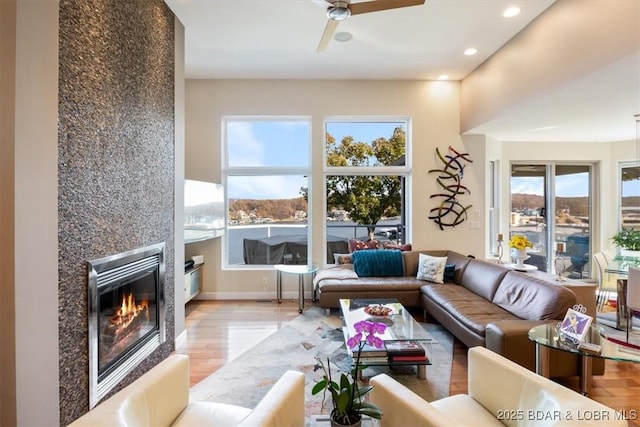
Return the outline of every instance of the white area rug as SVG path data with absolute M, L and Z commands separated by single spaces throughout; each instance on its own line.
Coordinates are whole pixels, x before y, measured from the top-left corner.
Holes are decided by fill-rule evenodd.
M 189 397 L 193 401 L 213 401 L 239 405 L 251 408 L 255 406 L 266 393 L 287 369 L 294 369 L 303 372 L 306 377 L 305 386 L 306 410 L 307 416 L 320 414 L 322 395 L 312 396 L 311 390 L 316 380 L 322 377 L 322 370 L 314 371 L 316 363 L 315 355 L 319 355 L 325 359 L 328 355 L 338 369 L 349 370 L 350 359 L 347 355 L 341 330 L 341 321 L 337 311 L 333 310 L 330 317 L 325 316 L 324 308 L 312 307 L 252 348 L 213 374 L 191 388 Z M 449 392 L 453 345 L 453 338 L 442 326 L 430 324 L 422 324 L 425 329 L 439 344 L 433 344 L 431 357 L 433 365 L 427 367 L 427 380 L 417 380 L 415 367 L 411 366 L 390 369 L 386 367 L 376 367 L 368 368 L 363 372 L 364 380 L 384 371 L 428 401 L 432 401 L 447 396 Z

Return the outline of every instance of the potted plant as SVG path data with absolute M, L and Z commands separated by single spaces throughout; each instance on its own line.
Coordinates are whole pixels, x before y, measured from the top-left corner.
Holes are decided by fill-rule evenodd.
M 383 416 L 380 408 L 375 404 L 362 400 L 372 390 L 373 386 L 363 386 L 358 383 L 358 372 L 365 368 L 361 363 L 361 352 L 365 344 L 382 349 L 385 343 L 375 334 L 382 334 L 386 329 L 386 324 L 364 320 L 354 324 L 356 335 L 347 339 L 347 345 L 352 349 L 357 348 L 355 365 L 350 373 L 342 373 L 338 382 L 333 380 L 329 360 L 327 359 L 326 367 L 322 360 L 318 358 L 320 368 L 324 371 L 323 378 L 316 383 L 312 390 L 313 396 L 323 391 L 323 406 L 327 390 L 332 398 L 332 409 L 330 415 L 331 426 L 361 426 L 362 415 L 367 415 L 373 418 L 379 419 Z
M 631 228 L 624 228 L 610 238 L 617 246 L 621 248 L 621 255 L 626 256 L 632 256 L 637 257 L 640 250 L 640 230 Z

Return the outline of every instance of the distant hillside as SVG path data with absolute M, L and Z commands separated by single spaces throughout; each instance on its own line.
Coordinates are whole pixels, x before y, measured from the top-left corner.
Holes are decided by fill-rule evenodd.
M 573 216 L 588 216 L 588 211 L 589 197 L 556 197 L 556 207 L 557 211 L 568 211 Z M 521 211 L 528 208 L 531 209 L 535 209 L 543 207 L 545 202 L 543 196 L 528 194 L 512 194 L 512 211 Z
M 287 220 L 293 218 L 296 211 L 302 211 L 307 212 L 307 203 L 303 197 L 288 199 L 256 200 L 257 199 L 236 199 L 230 200 L 229 213 L 231 219 L 237 219 L 237 212 L 242 211 L 248 214 L 253 212 L 258 218 L 270 218 L 276 220 Z

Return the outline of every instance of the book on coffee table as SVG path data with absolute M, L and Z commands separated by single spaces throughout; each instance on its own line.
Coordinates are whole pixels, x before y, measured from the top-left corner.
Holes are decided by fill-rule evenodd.
M 389 357 L 400 356 L 418 356 L 425 357 L 425 351 L 418 341 L 412 340 L 394 340 L 392 341 L 385 341 L 385 346 L 387 353 Z
M 409 355 L 405 356 L 389 356 L 390 361 L 394 363 L 398 363 L 405 362 L 405 363 L 426 362 L 429 360 L 426 354 L 424 355 L 417 355 L 413 356 Z

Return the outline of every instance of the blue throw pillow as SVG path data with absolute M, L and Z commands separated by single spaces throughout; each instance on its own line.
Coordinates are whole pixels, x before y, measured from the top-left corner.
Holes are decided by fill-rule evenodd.
M 355 272 L 360 277 L 376 277 L 393 276 L 400 277 L 404 275 L 403 266 L 403 258 L 400 250 L 384 250 L 373 249 L 369 250 L 360 250 L 353 253 L 352 258 Z
M 455 264 L 446 264 L 445 266 L 443 280 L 446 283 L 452 283 L 454 282 L 455 268 Z

